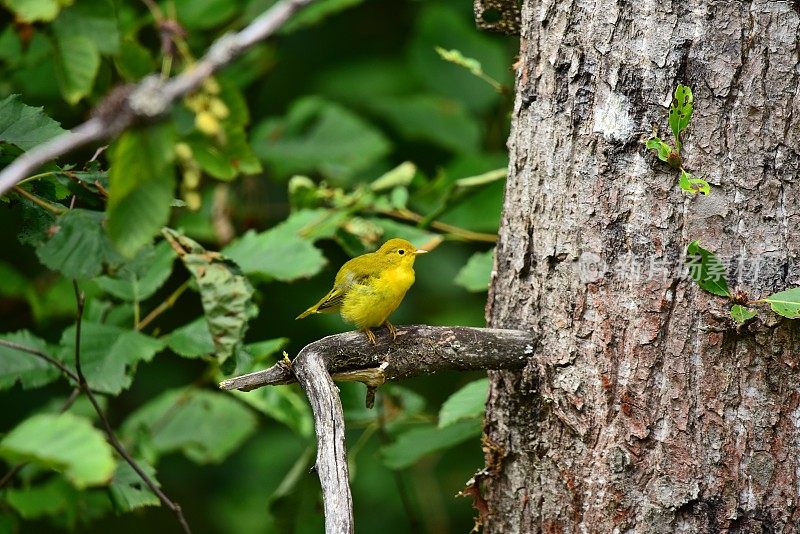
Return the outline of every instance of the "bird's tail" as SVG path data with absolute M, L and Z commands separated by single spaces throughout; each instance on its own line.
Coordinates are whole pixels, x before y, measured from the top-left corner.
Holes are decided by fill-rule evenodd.
M 314 305 L 296 317 L 295 320 L 303 319 L 304 318 L 312 314 L 317 312 L 318 305 Z

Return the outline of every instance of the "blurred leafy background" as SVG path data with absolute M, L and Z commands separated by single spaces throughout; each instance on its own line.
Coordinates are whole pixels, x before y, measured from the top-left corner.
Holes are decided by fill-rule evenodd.
M 181 504 L 194 532 L 320 532 L 323 524 L 318 482 L 313 472 L 314 440 L 309 408 L 300 389 L 288 386 L 232 395 L 215 390 L 218 379 L 274 364 L 284 349 L 291 357 L 308 342 L 347 328 L 336 315 L 323 315 L 296 322 L 292 319 L 326 292 L 340 264 L 396 235 L 436 250 L 416 262 L 417 282 L 393 318 L 394 324 L 483 325 L 483 306 L 502 201 L 515 40 L 476 31 L 469 1 L 320 0 L 291 20 L 274 40 L 258 45 L 176 107 L 162 124 L 130 131 L 97 154 L 94 148 L 72 153 L 0 199 L 0 224 L 4 230 L 0 263 L 0 338 L 44 350 L 70 367 L 74 362 L 76 308 L 73 279 L 86 294 L 81 349 L 84 372 L 121 440 L 171 498 Z M 172 75 L 191 66 L 215 38 L 252 20 L 274 1 L 194 0 L 1 0 L 0 5 L 0 168 L 39 142 L 81 122 L 113 87 L 154 71 Z M 179 530 L 176 519 L 104 442 L 97 416 L 83 395 L 71 399 L 72 385 L 51 366 L 6 345 L 0 350 L 0 532 Z M 424 377 L 381 388 L 375 409 L 365 409 L 363 385 L 340 384 L 346 414 L 356 523 L 363 532 L 466 532 L 473 526 L 470 500 L 454 496 L 483 464 L 479 435 L 487 382 L 478 373 Z M 236 308 L 232 323 L 215 303 Z M 175 248 L 197 252 L 176 260 Z M 231 262 L 204 251 L 221 251 Z M 198 280 L 198 269 L 215 275 Z

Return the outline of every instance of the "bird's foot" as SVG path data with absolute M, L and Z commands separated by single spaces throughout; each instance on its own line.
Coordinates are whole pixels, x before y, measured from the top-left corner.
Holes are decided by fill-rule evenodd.
M 384 322 L 384 323 L 392 337 L 393 341 L 396 340 L 397 334 L 397 329 L 388 320 Z
M 376 337 L 374 333 L 368 328 L 364 328 L 363 331 L 367 336 L 369 340 L 372 345 L 377 345 Z

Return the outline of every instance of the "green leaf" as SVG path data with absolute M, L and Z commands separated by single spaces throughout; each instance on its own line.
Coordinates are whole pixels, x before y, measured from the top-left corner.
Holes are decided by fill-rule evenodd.
M 679 179 L 679 185 L 681 189 L 689 193 L 694 194 L 699 192 L 707 196 L 710 192 L 710 185 L 703 179 L 695 177 L 686 171 L 682 169 Z
M 156 457 L 179 450 L 193 461 L 200 463 L 220 462 L 240 446 L 256 428 L 256 418 L 252 411 L 230 396 L 225 394 L 189 388 L 165 392 L 139 409 L 126 420 L 122 427 L 123 435 L 146 444 Z
M 111 0 L 80 0 L 73 5 L 61 11 L 52 26 L 57 35 L 64 35 L 72 33 L 84 36 L 91 40 L 99 52 L 105 55 L 114 55 L 120 53 L 120 34 L 114 5 Z
M 131 385 L 136 365 L 139 361 L 150 361 L 164 346 L 163 342 L 136 331 L 111 325 L 84 321 L 81 330 L 81 367 L 89 385 L 96 391 L 116 395 Z M 75 336 L 76 331 L 74 325 L 65 330 L 62 335 L 60 357 L 64 361 L 74 365 Z
M 114 64 L 121 75 L 128 81 L 137 81 L 153 71 L 156 66 L 155 62 L 149 50 L 137 41 L 131 38 L 127 38 L 121 44 L 119 54 L 114 57 Z
M 100 54 L 96 45 L 88 36 L 72 32 L 66 32 L 62 34 L 56 34 L 56 39 L 54 43 L 54 56 L 56 71 L 56 77 L 62 95 L 67 102 L 74 105 L 83 98 L 91 93 L 100 65 Z
M 440 47 L 435 47 L 436 51 L 442 59 L 449 62 L 467 69 L 470 73 L 486 82 L 498 92 L 502 92 L 503 88 L 502 84 L 495 80 L 484 72 L 481 63 L 476 59 L 464 56 L 459 50 L 446 50 Z
M 23 150 L 28 150 L 33 147 L 65 132 L 58 123 L 45 114 L 41 108 L 28 106 L 19 101 L 19 95 L 11 95 L 0 101 L 0 142 L 6 142 L 17 146 Z
M 284 119 L 268 119 L 255 126 L 252 135 L 253 150 L 278 176 L 287 177 L 293 174 L 317 172 L 331 179 L 348 180 L 376 163 L 389 152 L 390 144 L 381 132 L 345 108 L 315 97 L 306 97 L 295 102 Z
M 439 420 L 438 427 L 443 428 L 463 419 L 471 419 L 480 417 L 484 414 L 489 385 L 488 377 L 469 383 L 453 394 L 443 403 L 439 413 Z
M 764 299 L 765 301 L 769 302 L 773 311 L 781 316 L 793 319 L 800 318 L 800 287 L 790 289 L 776 293 Z
M 8 503 L 22 518 L 30 520 L 46 517 L 54 524 L 70 531 L 75 531 L 79 523 L 86 524 L 104 515 L 111 510 L 111 503 L 104 489 L 90 490 L 78 490 L 67 482 L 64 477 L 57 475 L 40 484 L 25 487 L 18 489 L 7 489 L 5 496 Z M 0 523 L 0 532 L 6 532 L 3 528 Z
M 177 11 L 179 21 L 189 29 L 206 29 L 214 27 L 224 23 L 236 14 L 239 8 L 238 3 L 234 0 L 175 0 L 174 4 Z
M 192 275 L 197 283 L 210 334 L 213 340 L 218 360 L 221 364 L 236 351 L 244 337 L 249 319 L 257 314 L 257 308 L 251 301 L 254 290 L 247 278 L 240 273 L 239 267 L 221 254 L 207 251 L 194 241 L 170 229 L 164 229 L 163 233 L 176 251 L 187 269 Z
M 456 422 L 443 428 L 438 428 L 433 425 L 426 425 L 414 428 L 400 435 L 397 440 L 390 445 L 383 448 L 382 454 L 385 465 L 392 469 L 402 469 L 412 465 L 424 456 L 433 452 L 451 447 L 480 435 L 482 430 L 482 421 L 473 419 Z
M 187 144 L 191 147 L 194 159 L 206 173 L 218 179 L 226 181 L 231 180 L 240 174 L 255 174 L 261 172 L 261 165 L 252 150 L 247 140 L 243 126 L 225 124 L 225 133 L 223 142 L 198 134 L 187 140 Z
M 117 510 L 125 512 L 148 506 L 160 506 L 159 497 L 153 493 L 128 463 L 120 463 L 109 488 L 111 497 Z M 154 468 L 142 460 L 137 458 L 137 463 L 158 488 L 160 485 L 156 479 L 156 472 Z
M 369 108 L 383 118 L 403 137 L 411 141 L 420 141 L 429 142 L 454 152 L 470 152 L 478 150 L 481 140 L 481 128 L 473 115 L 468 112 L 459 101 L 432 95 L 419 94 L 402 97 L 386 97 L 369 104 Z
M 30 461 L 63 473 L 77 488 L 105 484 L 111 479 L 115 466 L 111 448 L 100 431 L 94 428 L 88 420 L 68 413 L 58 415 L 40 414 L 29 417 L 8 433 L 0 443 L 0 456 L 11 461 Z
M 173 132 L 169 127 L 161 125 L 124 132 L 108 151 L 113 164 L 109 172 L 110 186 L 108 205 L 108 234 L 119 250 L 127 257 L 132 257 L 141 247 L 150 242 L 153 237 L 168 220 L 175 184 L 174 170 L 172 166 L 173 152 Z
M 104 229 L 104 213 L 80 209 L 72 209 L 57 218 L 50 232 L 51 236 L 36 248 L 37 255 L 42 263 L 49 268 L 61 272 L 66 278 L 87 279 L 99 275 L 103 270 L 119 263 L 122 259 L 106 235 Z
M 493 251 L 489 251 L 476 253 L 471 256 L 467 263 L 458 273 L 455 279 L 456 284 L 472 292 L 482 292 L 488 290 L 493 263 Z
M 727 297 L 731 296 L 725 279 L 726 273 L 725 267 L 713 253 L 701 247 L 698 240 L 690 242 L 687 248 L 687 256 L 686 263 L 689 270 L 690 277 L 703 289 L 713 294 L 720 296 Z
M 680 152 L 681 146 L 681 140 L 680 135 L 689 125 L 693 112 L 693 95 L 690 87 L 679 84 L 675 90 L 674 97 L 669 110 L 669 124 L 675 139 L 677 151 Z
M 417 168 L 412 162 L 406 161 L 374 180 L 370 185 L 370 189 L 375 192 L 387 190 L 400 186 L 406 186 L 410 184 L 416 174 Z
M 215 350 L 213 339 L 209 331 L 207 322 L 204 317 L 201 317 L 171 332 L 165 339 L 167 346 L 177 354 L 184 357 L 190 358 L 194 358 L 206 356 L 213 354 Z
M 441 235 L 421 229 L 416 227 L 403 224 L 390 219 L 380 218 L 368 219 L 383 230 L 383 234 L 381 238 L 381 243 L 393 238 L 402 238 L 408 240 L 416 247 L 431 250 L 437 246 L 443 239 Z M 417 259 L 417 261 L 425 261 L 425 257 Z
M 232 394 L 248 405 L 270 417 L 284 424 L 299 435 L 307 438 L 313 436 L 313 419 L 309 404 L 303 396 L 295 390 L 288 387 L 268 387 L 249 392 L 233 391 Z
M 59 375 L 57 368 L 35 355 L 0 345 L 0 390 L 9 388 L 19 381 L 24 389 L 39 387 L 55 380 Z M 17 332 L 0 335 L 1 339 L 41 351 L 47 353 L 47 346 L 44 340 L 34 336 L 24 329 Z
M 732 318 L 739 323 L 743 324 L 757 315 L 757 311 L 748 308 L 738 304 L 736 304 L 731 307 L 730 312 Z
M 659 160 L 669 163 L 671 160 L 671 155 L 673 152 L 673 148 L 656 136 L 653 136 L 646 141 L 645 145 L 647 149 L 655 150 Z
M 163 241 L 153 247 L 148 247 L 141 249 L 133 260 L 125 264 L 112 276 L 103 276 L 96 279 L 95 283 L 104 291 L 116 297 L 124 300 L 140 302 L 150 297 L 166 282 L 172 271 L 172 267 L 176 254 L 168 242 Z
M 3 0 L 3 4 L 10 10 L 15 13 L 19 21 L 29 23 L 40 21 L 48 22 L 54 19 L 58 14 L 62 7 L 71 4 L 73 0 Z
M 310 239 L 304 239 L 297 233 L 303 229 L 298 227 L 308 220 L 309 213 L 316 212 L 303 211 L 293 215 L 284 222 L 264 232 L 256 233 L 251 230 L 227 246 L 223 252 L 237 263 L 245 273 L 271 279 L 286 281 L 309 277 L 318 273 L 327 262 L 320 250 L 315 247 Z
M 262 362 L 277 352 L 289 342 L 288 338 L 283 337 L 246 344 L 245 348 L 252 356 L 255 363 Z

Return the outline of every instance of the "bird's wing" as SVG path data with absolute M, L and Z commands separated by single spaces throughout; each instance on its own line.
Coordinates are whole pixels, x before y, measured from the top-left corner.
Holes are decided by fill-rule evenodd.
M 350 271 L 339 279 L 334 287 L 320 302 L 318 307 L 318 311 L 338 311 L 342 304 L 346 295 L 354 286 L 366 284 L 371 275 L 366 273 L 358 273 Z

